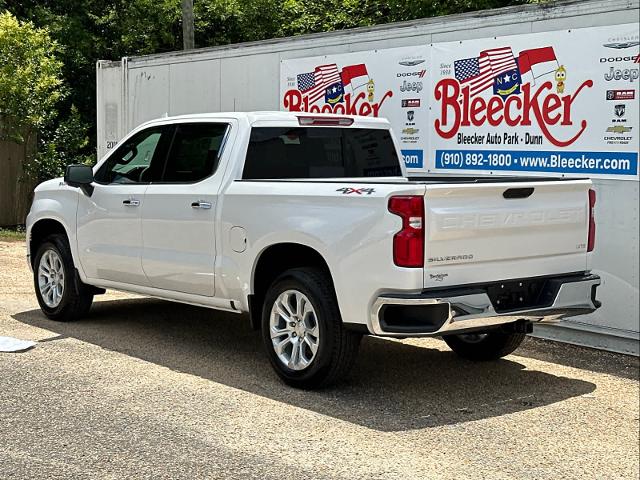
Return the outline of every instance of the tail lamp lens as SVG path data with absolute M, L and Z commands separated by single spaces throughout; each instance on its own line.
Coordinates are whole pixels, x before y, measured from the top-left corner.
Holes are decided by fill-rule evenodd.
M 393 257 L 395 265 L 402 267 L 415 268 L 422 268 L 424 264 L 424 196 L 394 196 L 389 199 L 388 208 L 390 212 L 401 217 L 402 221 L 402 229 L 394 235 L 393 242 Z

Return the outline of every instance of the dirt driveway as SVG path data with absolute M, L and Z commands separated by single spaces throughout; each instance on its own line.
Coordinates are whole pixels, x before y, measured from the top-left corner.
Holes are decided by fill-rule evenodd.
M 112 292 L 98 298 L 87 320 L 68 324 L 49 321 L 38 310 L 25 257 L 24 243 L 0 243 L 0 335 L 39 341 L 34 349 L 18 354 L 0 353 L 0 478 L 310 478 L 344 478 L 559 479 L 564 478 L 637 479 L 639 474 L 639 392 L 638 359 L 530 339 L 516 353 L 499 362 L 476 365 L 459 359 L 439 340 L 397 341 L 365 338 L 357 364 L 347 383 L 321 392 L 296 391 L 284 386 L 270 369 L 257 335 L 240 316 Z

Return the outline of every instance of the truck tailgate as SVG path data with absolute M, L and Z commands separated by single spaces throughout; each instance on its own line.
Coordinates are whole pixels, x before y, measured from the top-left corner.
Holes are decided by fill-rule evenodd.
M 425 194 L 425 287 L 466 284 L 583 271 L 587 269 L 587 245 L 589 222 L 589 180 L 543 181 L 527 181 L 513 182 L 428 185 Z

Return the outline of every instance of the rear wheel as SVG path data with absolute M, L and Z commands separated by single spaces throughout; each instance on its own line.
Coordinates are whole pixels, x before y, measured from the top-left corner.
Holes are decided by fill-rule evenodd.
M 295 387 L 308 389 L 324 387 L 334 383 L 347 374 L 355 360 L 362 335 L 344 329 L 330 278 L 319 269 L 307 268 L 297 268 L 286 271 L 270 287 L 265 297 L 262 314 L 262 332 L 264 344 L 271 363 L 278 375 L 288 384 Z
M 501 358 L 512 353 L 520 346 L 526 335 L 525 333 L 513 333 L 497 331 L 483 332 L 465 334 L 451 335 L 444 336 L 443 339 L 454 352 L 462 357 L 472 360 L 485 361 Z
M 68 242 L 64 235 L 57 234 L 47 237 L 37 250 L 34 262 L 34 284 L 37 298 L 42 311 L 50 319 L 61 321 L 70 321 L 80 318 L 89 311 L 93 298 L 93 294 L 89 287 L 81 282 L 75 269 Z

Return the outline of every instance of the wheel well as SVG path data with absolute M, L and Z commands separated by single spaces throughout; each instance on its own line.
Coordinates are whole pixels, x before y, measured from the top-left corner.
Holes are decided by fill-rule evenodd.
M 36 250 L 46 237 L 53 234 L 62 234 L 67 236 L 64 226 L 56 220 L 48 219 L 43 219 L 35 223 L 31 229 L 30 233 L 29 244 L 31 257 L 30 257 L 32 264 L 35 259 Z
M 302 267 L 315 267 L 325 271 L 331 279 L 331 274 L 328 266 L 321 254 L 311 247 L 294 243 L 283 243 L 270 246 L 262 252 L 256 265 L 253 278 L 253 294 L 249 296 L 249 303 L 252 328 L 256 329 L 260 328 L 261 313 L 264 297 L 269 287 L 277 277 L 287 270 Z

